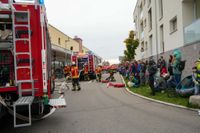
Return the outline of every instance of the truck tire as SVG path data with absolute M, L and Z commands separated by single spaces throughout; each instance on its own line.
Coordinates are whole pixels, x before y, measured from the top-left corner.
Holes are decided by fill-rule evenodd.
M 2 118 L 6 115 L 6 109 L 0 102 L 0 122 L 2 122 Z

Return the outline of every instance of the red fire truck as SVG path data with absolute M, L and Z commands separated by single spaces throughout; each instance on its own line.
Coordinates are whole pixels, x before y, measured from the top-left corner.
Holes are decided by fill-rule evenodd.
M 76 53 L 71 56 L 71 61 L 76 63 L 76 64 L 78 67 L 80 74 L 83 69 L 85 65 L 87 65 L 90 79 L 96 78 L 95 77 L 95 69 L 98 64 L 97 63 L 95 59 L 95 55 L 93 54 L 91 54 L 87 53 L 89 54 L 81 53 Z
M 25 2 L 14 2 L 11 0 L 0 0 L 0 111 L 0 117 L 3 116 L 2 110 L 11 111 L 14 117 L 14 127 L 19 127 L 32 125 L 31 124 L 33 116 L 37 116 L 37 118 L 41 118 L 46 114 L 50 112 L 51 108 L 55 105 L 56 99 L 51 99 L 51 94 L 53 91 L 54 86 L 54 82 L 52 77 L 51 62 L 51 45 L 47 27 L 47 21 L 44 4 L 40 0 L 36 0 Z M 21 124 L 17 121 L 20 112 L 23 116 L 25 113 L 28 122 Z

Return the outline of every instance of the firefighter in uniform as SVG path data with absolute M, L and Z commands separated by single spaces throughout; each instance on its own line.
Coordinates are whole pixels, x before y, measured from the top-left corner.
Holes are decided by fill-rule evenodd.
M 84 67 L 84 80 L 87 80 L 85 81 L 89 80 L 88 69 L 88 64 L 85 64 Z
M 114 77 L 114 71 L 111 67 L 108 71 L 109 75 L 110 76 L 105 79 L 108 81 L 116 81 Z
M 195 88 L 195 93 L 193 94 L 198 95 L 200 94 L 200 57 L 195 63 L 195 67 L 193 69 L 196 76 L 194 77 L 195 79 L 194 78 Z
M 96 71 L 97 81 L 100 82 L 101 82 L 101 78 L 102 74 L 100 73 L 102 73 L 102 69 L 101 65 L 98 65 L 97 69 L 96 67 Z
M 77 90 L 80 91 L 81 89 L 79 82 L 79 73 L 78 68 L 75 63 L 76 62 L 72 62 L 71 71 L 71 75 L 73 88 L 72 91 L 76 91 L 76 85 L 78 88 Z
M 70 66 L 68 65 L 64 67 L 64 72 L 65 78 L 70 75 Z

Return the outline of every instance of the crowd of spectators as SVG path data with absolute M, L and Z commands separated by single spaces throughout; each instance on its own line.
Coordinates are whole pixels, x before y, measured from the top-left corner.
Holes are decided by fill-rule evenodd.
M 181 81 L 182 72 L 184 69 L 185 65 L 185 61 L 182 61 L 181 57 L 182 55 L 180 51 L 179 50 L 175 50 L 172 55 L 169 56 L 169 60 L 167 62 L 161 55 L 160 57 L 157 61 L 152 57 L 147 60 L 141 60 L 137 61 L 135 60 L 131 61 L 127 61 L 120 65 L 119 70 L 120 74 L 128 80 L 128 86 L 132 87 L 136 87 L 136 88 L 144 85 L 148 85 L 151 89 L 151 94 L 155 96 L 156 91 L 161 91 L 162 89 L 166 89 L 170 87 L 171 87 L 175 88 Z M 159 81 L 161 81 L 165 82 L 165 86 L 160 86 L 162 85 L 155 81 L 157 81 L 157 79 L 162 79 Z

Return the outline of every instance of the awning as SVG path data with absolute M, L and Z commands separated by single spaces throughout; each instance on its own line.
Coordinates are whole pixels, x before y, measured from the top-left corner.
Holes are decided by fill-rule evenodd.
M 58 46 L 54 44 L 52 44 L 52 50 L 60 52 L 67 54 L 72 54 L 72 52 L 71 51 Z

